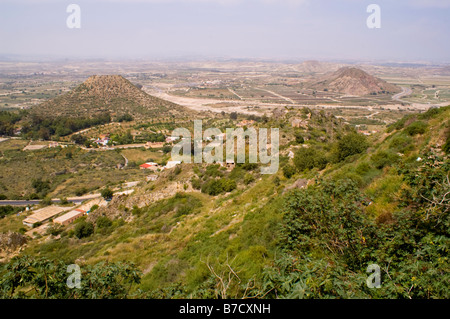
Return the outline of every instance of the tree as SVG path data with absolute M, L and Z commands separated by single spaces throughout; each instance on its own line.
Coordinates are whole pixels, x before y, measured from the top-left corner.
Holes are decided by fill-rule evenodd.
M 295 166 L 299 171 L 303 171 L 307 169 L 311 169 L 316 168 L 321 169 L 325 168 L 325 167 L 328 162 L 328 160 L 325 153 L 317 149 L 310 147 L 312 148 L 302 148 L 298 150 L 295 154 L 293 161 Z
M 42 178 L 39 178 L 32 180 L 32 186 L 36 191 L 38 193 L 43 197 L 49 192 L 50 188 L 50 182 L 47 180 L 42 180 Z
M 165 145 L 164 147 L 163 145 L 162 151 L 165 155 L 166 154 L 170 152 L 171 152 L 172 148 L 170 145 Z
M 120 122 L 129 122 L 133 121 L 133 119 L 132 115 L 131 115 L 127 113 L 128 114 L 121 115 L 123 116 L 118 117 L 117 121 Z
M 105 200 L 109 200 L 112 199 L 112 198 L 114 194 L 112 190 L 107 187 L 108 188 L 106 188 L 101 191 L 101 195 Z
M 287 164 L 289 165 L 284 166 L 283 171 L 283 175 L 287 178 L 289 179 L 290 178 L 296 173 L 296 168 L 294 166 Z
M 351 133 L 346 135 L 340 140 L 338 141 L 337 146 L 337 155 L 339 162 L 350 156 L 353 155 L 362 153 L 366 151 L 369 145 L 365 136 L 355 133 Z
M 74 232 L 75 230 L 75 236 L 80 239 L 87 237 L 88 237 L 93 234 L 94 230 L 94 226 L 92 223 L 84 221 L 80 221 L 76 226 Z
M 82 145 L 86 143 L 86 141 L 88 141 L 86 137 L 80 134 L 73 134 L 71 138 L 73 142 L 77 144 Z
M 96 220 L 96 224 L 98 228 L 107 228 L 111 226 L 112 225 L 112 221 L 107 217 L 105 216 L 101 216 Z
M 304 137 L 303 137 L 301 132 L 300 131 L 296 131 L 294 135 L 295 136 L 295 140 L 297 144 L 303 144 L 304 142 Z
M 405 130 L 410 136 L 412 136 L 425 133 L 426 130 L 428 125 L 426 123 L 419 121 L 418 121 L 409 125 Z

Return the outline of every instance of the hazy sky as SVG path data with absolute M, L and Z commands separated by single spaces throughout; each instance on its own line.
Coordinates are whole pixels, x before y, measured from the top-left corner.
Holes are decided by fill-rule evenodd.
M 450 62 L 450 0 L 215 0 L 4 0 L 0 0 L 0 54 L 14 54 L 30 56 L 87 57 L 114 58 L 180 57 L 185 56 L 212 57 L 302 59 L 343 59 Z M 369 29 L 365 23 L 369 15 L 366 11 L 367 6 L 373 3 L 381 6 L 381 29 Z M 73 3 L 81 7 L 81 29 L 68 29 L 66 7 Z

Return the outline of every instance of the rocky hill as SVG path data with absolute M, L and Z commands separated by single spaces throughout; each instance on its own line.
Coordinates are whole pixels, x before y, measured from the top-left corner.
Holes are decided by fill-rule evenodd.
M 136 117 L 154 117 L 177 116 L 183 115 L 185 111 L 184 107 L 178 105 L 147 94 L 122 76 L 118 75 L 95 75 L 90 77 L 83 83 L 73 90 L 65 94 L 36 106 L 32 108 L 32 112 L 48 116 L 65 116 L 69 117 L 86 116 L 94 116 L 108 111 L 113 117 L 126 114 L 130 114 Z
M 360 69 L 352 67 L 343 67 L 335 72 L 325 76 L 321 79 L 311 84 L 310 88 L 321 91 L 327 89 L 327 90 L 351 95 L 360 96 L 372 94 L 390 94 L 399 92 L 402 90 L 397 86 L 389 83 L 383 80 L 373 76 Z

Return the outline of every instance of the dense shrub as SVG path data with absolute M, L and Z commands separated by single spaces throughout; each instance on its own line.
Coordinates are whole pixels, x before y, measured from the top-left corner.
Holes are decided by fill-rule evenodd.
M 201 189 L 201 184 L 202 186 L 201 180 L 198 178 L 193 177 L 191 180 L 191 184 L 194 189 L 199 190 Z
M 303 136 L 301 132 L 297 131 L 297 133 L 296 131 L 294 135 L 295 139 L 295 142 L 298 144 L 303 144 L 305 141 Z
M 230 192 L 235 189 L 236 189 L 237 186 L 235 181 L 231 179 L 227 178 L 223 178 L 221 179 L 211 179 L 204 183 L 201 189 L 202 192 L 210 195 L 215 196 L 225 192 Z
M 301 148 L 295 153 L 294 160 L 294 164 L 298 171 L 302 171 L 315 168 L 321 169 L 325 168 L 325 167 L 328 162 L 326 155 L 323 151 L 318 150 L 314 148 Z
M 107 228 L 111 226 L 112 225 L 112 221 L 107 217 L 105 216 L 101 216 L 97 218 L 96 222 L 96 226 L 101 229 L 102 228 Z
M 337 155 L 339 162 L 350 156 L 353 155 L 362 153 L 366 151 L 369 145 L 365 136 L 355 133 L 351 133 L 346 135 L 340 140 L 338 141 L 337 146 Z
M 244 176 L 244 184 L 247 185 L 251 183 L 255 180 L 252 174 L 248 173 Z
M 19 256 L 21 257 L 15 257 L 3 266 L 0 270 L 0 298 L 4 299 L 8 298 L 57 299 L 94 299 L 127 298 L 130 293 L 130 288 L 134 285 L 140 283 L 142 274 L 133 264 L 105 262 L 101 262 L 94 265 L 88 265 L 82 268 L 80 284 L 80 288 L 74 289 L 69 288 L 67 284 L 70 279 L 69 265 L 60 260 L 49 260 L 43 257 Z M 73 284 L 76 284 L 75 280 L 71 280 Z
M 74 230 L 75 232 L 75 236 L 80 239 L 83 238 L 88 237 L 93 234 L 94 230 L 94 226 L 92 223 L 84 221 L 80 221 L 76 226 Z
M 108 200 L 112 198 L 114 194 L 112 190 L 108 188 L 106 188 L 101 191 L 101 195 L 104 199 Z
M 392 139 L 389 145 L 390 148 L 398 151 L 403 153 L 406 151 L 410 150 L 414 147 L 412 143 L 413 143 L 413 139 L 410 137 L 406 135 L 401 134 L 394 137 Z
M 289 179 L 290 178 L 296 173 L 296 168 L 294 166 L 287 164 L 289 165 L 284 166 L 283 169 L 283 175 L 287 178 Z
M 425 133 L 426 130 L 428 125 L 425 123 L 420 121 L 416 121 L 411 124 L 405 129 L 406 133 L 412 136 Z
M 24 210 L 24 207 L 20 207 L 7 205 L 8 206 L 0 206 L 0 218 L 2 218 L 8 215 L 17 213 Z
M 397 163 L 400 157 L 396 154 L 388 151 L 380 151 L 371 156 L 371 160 L 374 165 L 377 169 L 381 169 L 387 166 Z

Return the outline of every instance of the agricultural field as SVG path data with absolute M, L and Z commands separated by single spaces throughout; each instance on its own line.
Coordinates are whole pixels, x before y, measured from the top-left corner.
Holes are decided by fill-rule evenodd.
M 120 184 L 121 182 L 144 178 L 144 173 L 137 167 L 128 167 L 121 169 L 117 167 L 123 167 L 125 160 L 119 151 L 87 151 L 74 146 L 69 147 L 23 151 L 22 146 L 27 145 L 29 141 L 15 140 L 10 140 L 0 143 L 0 162 L 2 167 L 0 179 L 0 193 L 10 199 L 38 199 L 47 196 L 51 198 L 57 198 L 83 195 L 97 191 L 106 185 L 110 186 Z

